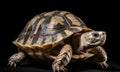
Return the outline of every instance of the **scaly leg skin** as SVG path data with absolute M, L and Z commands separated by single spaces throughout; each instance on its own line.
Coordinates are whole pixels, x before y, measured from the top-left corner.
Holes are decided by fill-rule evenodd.
M 64 72 L 68 70 L 64 67 L 70 62 L 72 55 L 72 49 L 70 45 L 66 44 L 65 47 L 64 45 L 60 52 L 58 56 L 56 58 L 52 64 L 53 72 L 58 72 L 63 71 Z
M 96 55 L 94 57 L 94 62 L 101 66 L 103 69 L 110 67 L 109 66 L 106 61 L 107 61 L 107 55 L 104 49 L 100 46 L 99 46 L 95 48 L 93 48 L 91 52 Z
M 8 62 L 8 66 L 13 67 L 15 68 L 17 64 L 18 63 L 19 63 L 25 58 L 25 54 L 23 52 L 19 52 L 14 54 L 9 58 Z

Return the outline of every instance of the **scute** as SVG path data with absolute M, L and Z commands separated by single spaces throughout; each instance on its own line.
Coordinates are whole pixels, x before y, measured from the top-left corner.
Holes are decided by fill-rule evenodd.
M 13 43 L 23 50 L 27 48 L 30 49 L 34 49 L 39 48 L 43 50 L 49 51 L 50 50 L 55 46 L 61 41 L 65 39 L 75 33 L 78 32 L 82 31 L 84 29 L 88 30 L 87 29 L 87 28 L 82 20 L 71 13 L 66 11 L 52 11 L 50 12 L 46 12 L 39 15 L 37 15 L 31 20 L 30 20 L 21 33 L 15 41 L 13 41 Z

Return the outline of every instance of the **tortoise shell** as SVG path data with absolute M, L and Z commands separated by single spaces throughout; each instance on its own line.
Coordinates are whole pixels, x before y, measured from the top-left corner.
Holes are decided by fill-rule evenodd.
M 85 24 L 81 19 L 69 12 L 65 11 L 53 11 L 49 12 L 45 12 L 41 14 L 37 15 L 30 20 L 25 27 L 18 37 L 15 41 L 12 42 L 21 49 L 23 50 L 30 49 L 36 49 L 38 48 L 45 51 L 49 50 L 53 48 L 61 41 L 65 39 L 75 33 L 80 32 L 84 29 L 85 30 L 89 30 L 89 28 L 87 28 Z

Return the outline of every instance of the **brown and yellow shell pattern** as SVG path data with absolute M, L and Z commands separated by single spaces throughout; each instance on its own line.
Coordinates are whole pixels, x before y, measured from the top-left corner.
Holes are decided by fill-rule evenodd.
M 46 51 L 51 49 L 57 45 L 57 43 L 58 43 L 63 40 L 75 33 L 78 32 L 82 31 L 83 28 L 87 28 L 86 29 L 88 28 L 86 27 L 84 22 L 79 18 L 71 13 L 66 11 L 53 11 L 49 12 L 45 12 L 41 14 L 37 15 L 30 20 L 25 27 L 18 37 L 15 41 L 12 42 L 21 49 L 25 51 L 27 49 L 33 49 L 35 50 L 40 49 Z

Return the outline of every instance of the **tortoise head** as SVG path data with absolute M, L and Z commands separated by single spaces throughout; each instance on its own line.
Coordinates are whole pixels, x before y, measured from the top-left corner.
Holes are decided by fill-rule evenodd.
M 105 43 L 106 39 L 106 32 L 104 31 L 89 31 L 91 32 L 86 32 L 82 34 L 80 39 L 81 41 L 81 46 L 83 47 L 87 47 L 88 48 L 97 46 L 102 45 Z

